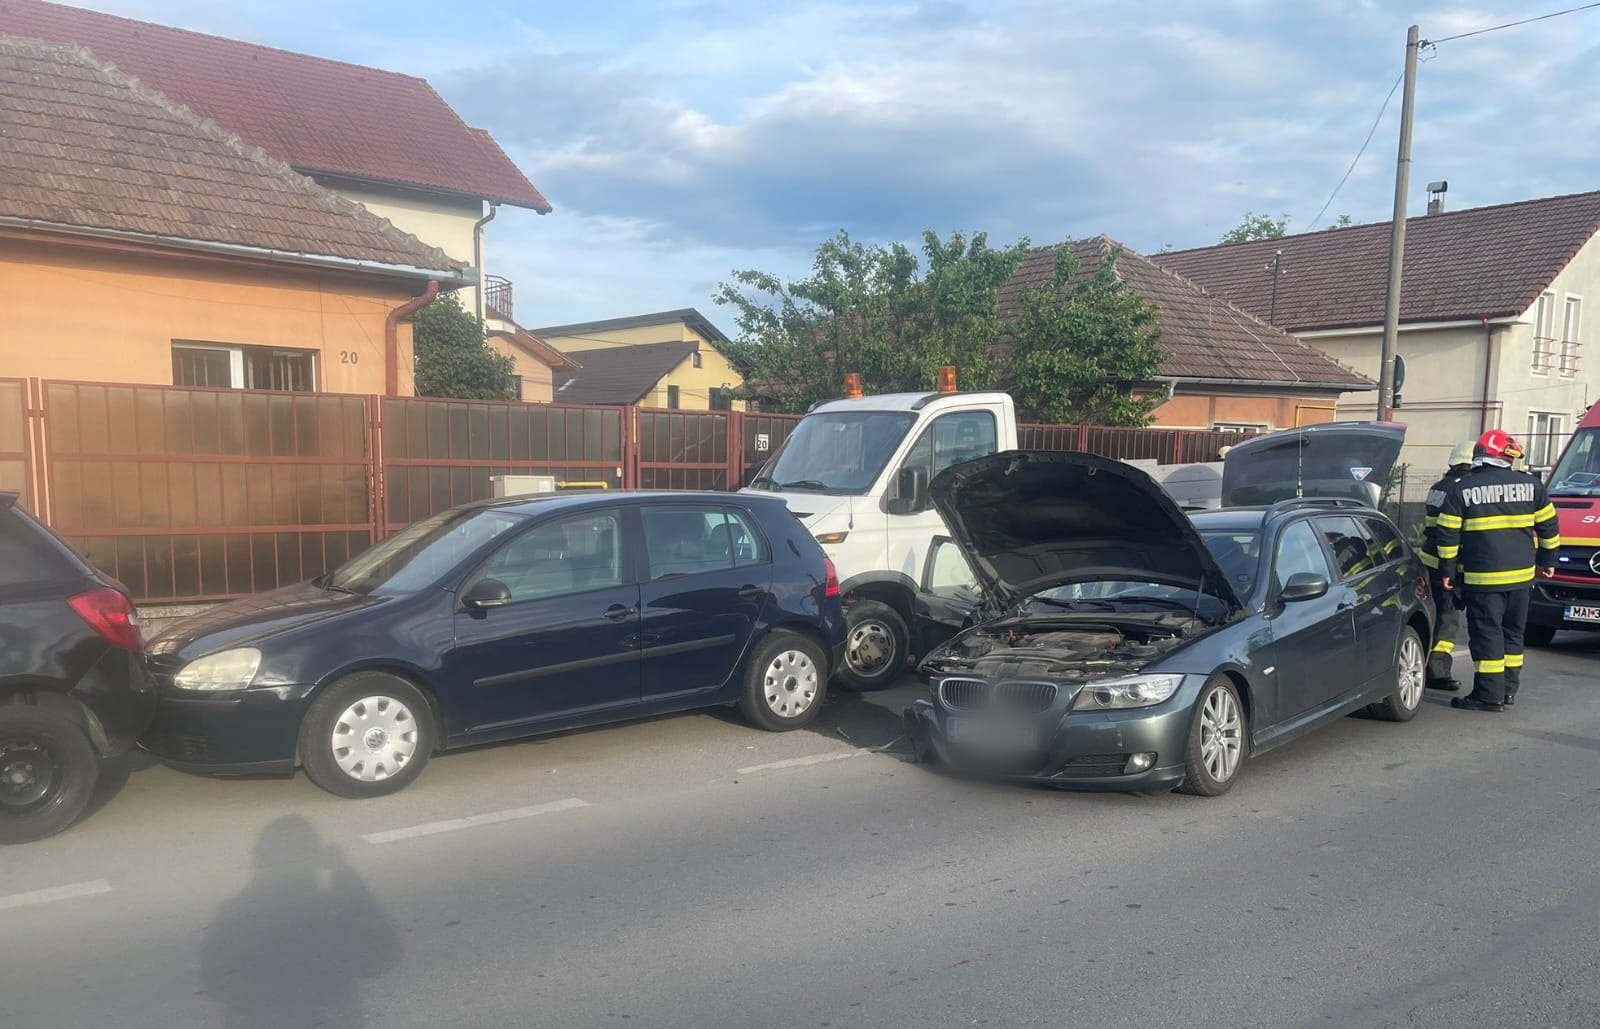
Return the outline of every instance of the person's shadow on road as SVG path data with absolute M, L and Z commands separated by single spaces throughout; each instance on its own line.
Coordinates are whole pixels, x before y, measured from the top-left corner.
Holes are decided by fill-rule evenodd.
M 399 933 L 337 848 L 322 841 L 308 819 L 294 815 L 278 819 L 263 831 L 255 846 L 255 876 L 240 894 L 226 902 L 206 932 L 199 961 L 202 990 L 223 1008 L 223 1029 L 307 1029 L 320 1026 L 338 1029 L 363 1025 L 364 1014 L 359 984 L 395 968 L 403 952 Z

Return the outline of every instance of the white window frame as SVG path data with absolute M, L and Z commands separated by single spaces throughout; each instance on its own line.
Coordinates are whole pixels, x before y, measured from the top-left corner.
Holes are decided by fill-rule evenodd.
M 1556 295 L 1553 291 L 1546 291 L 1539 296 L 1533 308 L 1533 321 L 1534 335 L 1530 371 L 1533 376 L 1547 377 L 1555 362 L 1553 329 Z
M 1581 326 L 1583 297 L 1569 291 L 1565 296 L 1562 308 L 1563 319 L 1559 361 L 1559 372 L 1562 377 L 1571 378 L 1576 376 Z
M 1269 430 L 1270 426 L 1264 423 L 1248 423 L 1229 421 L 1219 421 L 1212 424 L 1211 431 L 1216 432 L 1244 434 L 1257 434 L 1264 433 Z
M 1571 431 L 1568 414 L 1563 412 L 1540 410 L 1529 410 L 1527 438 L 1530 448 L 1526 464 L 1530 471 L 1547 471 L 1553 468 L 1560 455 L 1564 440 Z M 1531 447 L 1541 446 L 1545 449 L 1540 461 L 1534 462 Z M 1540 431 L 1539 424 L 1543 419 L 1544 429 Z
M 703 361 L 701 353 L 697 350 L 692 352 L 691 357 L 692 367 L 698 369 L 703 367 Z
M 186 340 L 173 340 L 170 347 L 174 350 L 204 351 L 226 353 L 229 357 L 229 389 L 245 390 L 245 350 L 250 349 L 311 355 L 310 368 L 310 392 L 320 392 L 320 364 L 317 351 L 309 348 L 293 348 L 231 344 Z

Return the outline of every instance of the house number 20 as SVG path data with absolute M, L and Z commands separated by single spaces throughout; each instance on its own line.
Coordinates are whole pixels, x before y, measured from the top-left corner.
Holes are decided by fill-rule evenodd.
M 359 353 L 345 350 L 340 350 L 341 363 L 353 365 L 359 363 Z

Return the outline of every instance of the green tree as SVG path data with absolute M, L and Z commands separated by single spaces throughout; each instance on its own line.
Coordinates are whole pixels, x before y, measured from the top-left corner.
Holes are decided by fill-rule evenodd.
M 1347 227 L 1353 225 L 1353 217 L 1347 213 L 1344 213 L 1337 216 L 1333 224 L 1329 226 L 1329 231 Z
M 899 392 L 932 388 L 939 366 L 956 365 L 964 386 L 981 389 L 996 382 L 995 341 L 1003 327 L 997 310 L 998 290 L 1013 275 L 1028 245 L 1025 240 L 1004 248 L 990 248 L 985 234 L 952 234 L 944 240 L 931 230 L 924 232 L 920 254 L 903 244 L 869 245 L 854 240 L 843 231 L 817 248 L 810 276 L 789 283 L 766 271 L 737 271 L 717 290 L 716 303 L 733 307 L 740 336 L 728 349 L 730 358 L 785 411 L 803 411 L 815 401 L 839 396 L 846 373 L 859 373 L 867 392 Z
M 414 321 L 415 387 L 418 396 L 450 398 L 504 400 L 516 398 L 516 386 L 513 360 L 487 346 L 483 322 L 474 314 L 465 310 L 456 293 L 445 293 L 416 313 Z
M 1223 244 L 1237 243 L 1255 240 L 1280 238 L 1286 234 L 1289 218 L 1287 214 L 1280 215 L 1277 219 L 1251 211 L 1246 213 L 1239 224 L 1222 236 L 1219 242 Z
M 1048 288 L 1029 288 L 1022 292 L 1019 315 L 1009 338 L 1010 364 L 1006 378 L 1022 419 L 1044 423 L 1145 426 L 1161 398 L 1133 393 L 1131 386 L 1157 377 L 1162 359 L 1157 310 L 1116 275 L 1115 265 L 1119 252 L 1112 248 L 1089 274 L 1083 274 L 1069 244 L 1057 250 L 1055 270 Z

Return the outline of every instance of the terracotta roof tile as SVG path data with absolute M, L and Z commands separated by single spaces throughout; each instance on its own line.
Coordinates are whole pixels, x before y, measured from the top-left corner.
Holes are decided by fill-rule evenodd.
M 669 341 L 651 344 L 629 345 L 582 351 L 579 356 L 583 366 L 575 372 L 556 373 L 553 398 L 556 402 L 570 404 L 631 405 L 642 399 L 657 383 L 699 348 L 695 341 Z
M 1600 228 L 1600 191 L 1413 217 L 1407 220 L 1400 319 L 1408 323 L 1520 316 Z M 1391 223 L 1382 223 L 1169 253 L 1154 257 L 1160 264 L 1292 331 L 1381 326 L 1384 319 Z M 1275 304 L 1271 263 L 1280 250 L 1282 254 Z
M 413 77 L 36 0 L 0 0 L 0 35 L 82 46 L 157 90 L 302 171 L 429 188 L 549 212 L 550 204 L 486 133 L 467 126 L 426 81 Z
M 1230 380 L 1244 384 L 1293 384 L 1361 390 L 1373 388 L 1373 382 L 1288 334 L 1104 236 L 1068 243 L 1080 264 L 1079 279 L 1092 275 L 1108 252 L 1119 250 L 1115 266 L 1118 276 L 1158 310 L 1161 345 L 1167 355 L 1160 368 L 1161 376 L 1183 379 Z M 1007 320 L 1017 317 L 1024 288 L 1044 288 L 1052 281 L 1059 245 L 1033 249 L 1022 261 L 1015 276 L 1000 290 L 999 312 Z
M 459 274 L 459 263 L 240 141 L 79 49 L 0 38 L 0 172 L 0 217 L 82 229 L 112 230 L 181 241 L 223 244 Z

